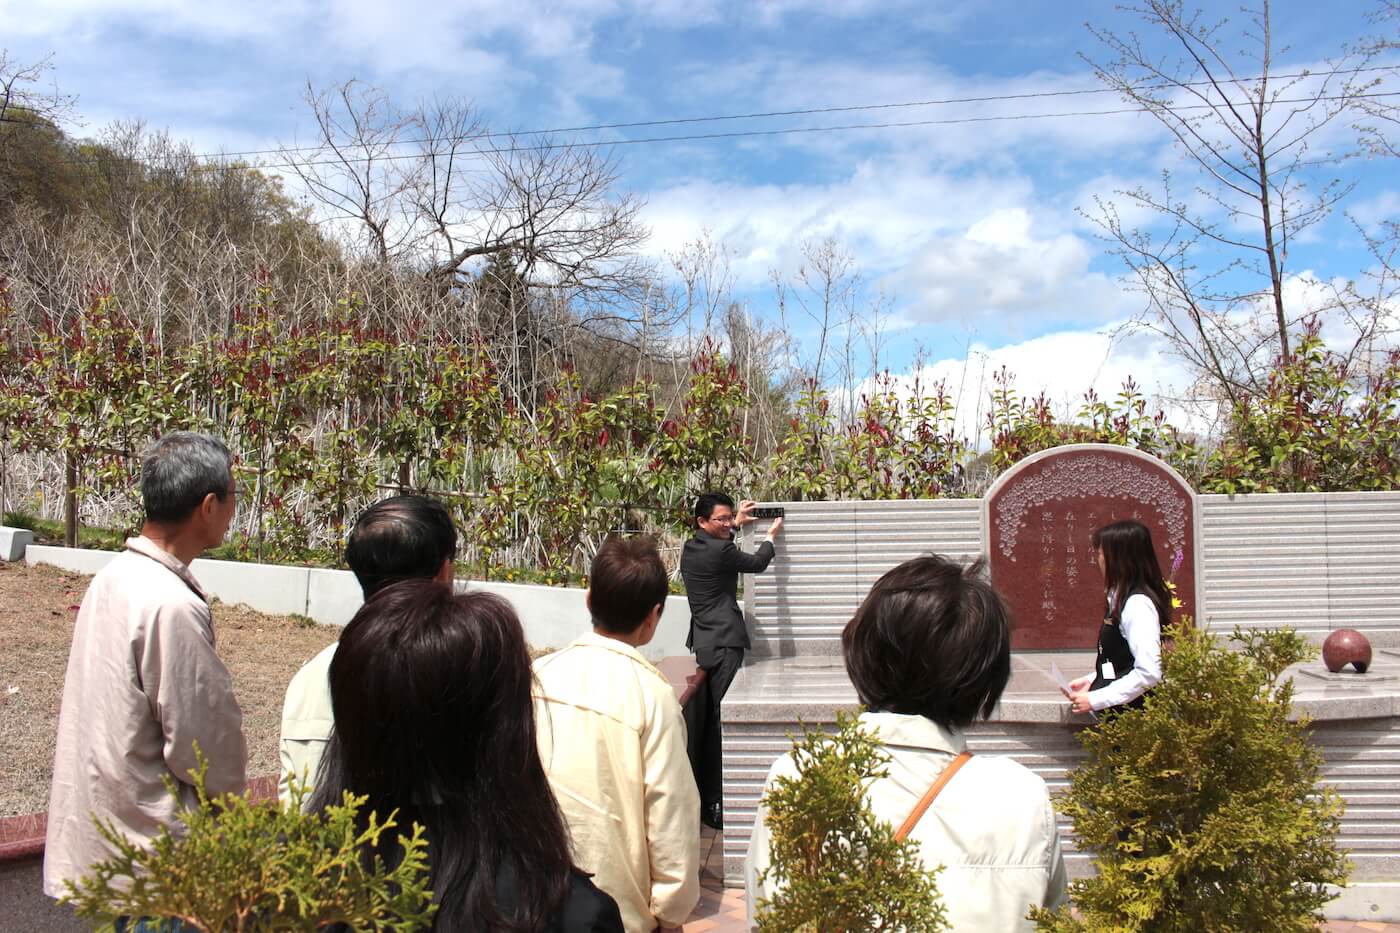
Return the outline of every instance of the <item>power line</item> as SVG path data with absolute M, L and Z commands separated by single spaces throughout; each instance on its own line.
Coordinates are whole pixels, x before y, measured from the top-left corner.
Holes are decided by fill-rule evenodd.
M 925 100 L 674 118 L 514 131 L 490 131 L 429 137 L 409 137 L 386 144 L 396 146 L 438 142 L 469 142 L 477 140 L 526 137 L 720 122 L 927 107 L 1122 93 L 1118 88 L 1095 88 L 932 99 Z M 196 160 L 223 160 L 321 150 L 325 146 L 310 145 L 213 153 L 190 154 Z M 1270 75 L 1269 79 L 1278 81 L 1395 70 L 1394 66 L 1367 66 L 1356 68 L 1304 71 Z M 1218 82 L 1202 81 L 1145 85 L 1132 89 L 1136 92 L 1212 86 Z M 567 148 L 570 143 L 479 150 L 483 155 L 543 149 Z M 660 141 L 729 138 L 747 134 L 737 131 L 729 133 L 653 138 L 645 141 Z M 936 125 L 937 121 L 910 121 L 869 125 L 873 128 L 901 126 Z M 1040 119 L 1058 114 L 986 118 L 967 118 L 961 122 L 997 119 Z M 43 127 L 33 121 L 0 117 L 0 122 L 9 122 L 34 128 Z M 1123 113 L 1127 110 L 1064 114 L 1070 116 Z M 262 163 L 260 167 L 289 169 L 291 163 Z M 1263 75 L 1230 82 L 1236 85 L 1254 83 Z M 391 155 L 379 157 L 387 159 L 410 158 L 417 154 Z M 784 131 L 752 131 L 749 135 L 773 135 Z M 573 145 L 595 146 L 614 144 L 605 142 L 587 142 Z M 1272 101 L 1272 103 L 1305 102 L 1309 99 Z M 302 164 L 338 164 L 339 160 Z M 632 144 L 631 140 L 621 140 L 616 144 Z M 84 160 L 73 160 L 70 164 L 81 164 Z
M 1016 114 L 870 123 L 840 124 L 811 127 L 790 127 L 762 130 L 740 130 L 725 132 L 629 138 L 610 140 L 590 140 L 476 149 L 464 154 L 463 158 L 526 152 L 540 152 L 570 149 L 582 149 L 741 138 L 754 138 L 864 130 L 1089 117 L 1142 113 L 1164 109 L 1176 113 L 1187 111 L 1222 109 L 1226 104 L 1199 104 L 1160 108 L 1134 107 L 1087 111 L 1073 111 L 1038 114 Z M 398 161 L 420 157 L 415 153 L 370 156 L 290 162 L 264 162 L 251 167 L 259 169 L 291 169 L 322 165 L 348 165 Z M 1341 95 L 1273 100 L 1273 104 L 1309 103 L 1317 101 L 1345 99 Z M 1364 98 L 1373 99 L 1400 96 L 1399 91 L 1344 96 L 1350 99 Z M 196 164 L 194 171 L 217 171 L 222 166 L 215 164 Z M 66 164 L 86 164 L 96 161 L 91 159 L 67 160 Z

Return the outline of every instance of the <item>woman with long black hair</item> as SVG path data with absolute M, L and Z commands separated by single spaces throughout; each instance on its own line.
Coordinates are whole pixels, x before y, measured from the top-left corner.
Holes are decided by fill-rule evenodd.
M 438 908 L 433 925 L 436 931 L 518 931 L 522 933 L 599 933 L 623 930 L 616 904 L 573 867 L 565 825 L 538 756 L 531 692 L 532 676 L 522 629 L 513 609 L 500 597 L 480 592 L 455 595 L 449 587 L 427 579 L 394 584 L 369 599 L 344 630 L 329 672 L 335 727 L 316 779 L 312 810 L 338 803 L 346 790 L 369 798 L 363 813 L 399 811 L 400 827 L 417 822 L 426 828 L 431 885 Z M 385 834 L 378 850 L 365 853 L 392 866 L 402 857 L 398 841 Z
M 1170 622 L 1171 595 L 1162 576 L 1149 529 L 1139 521 L 1125 520 L 1109 524 L 1095 531 L 1091 540 L 1106 584 L 1105 618 L 1099 632 L 1095 671 L 1068 684 L 1071 710 L 1080 713 L 1142 706 L 1144 694 L 1161 680 L 1161 632 Z

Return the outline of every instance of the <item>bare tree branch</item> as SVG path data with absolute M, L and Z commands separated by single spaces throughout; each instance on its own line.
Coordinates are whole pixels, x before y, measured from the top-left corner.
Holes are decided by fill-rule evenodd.
M 1228 20 L 1209 22 L 1178 0 L 1146 0 L 1125 10 L 1139 17 L 1153 33 L 1167 40 L 1176 57 L 1151 50 L 1138 33 L 1088 27 L 1109 55 L 1105 61 L 1084 57 L 1103 83 L 1157 119 L 1198 174 L 1196 203 L 1172 196 L 1173 174 L 1164 170 L 1160 194 L 1141 187 L 1118 193 L 1149 214 L 1144 226 L 1127 227 L 1113 204 L 1098 199 L 1092 214 L 1111 250 L 1122 259 L 1147 299 L 1144 324 L 1149 323 L 1232 404 L 1259 388 L 1275 357 L 1290 354 L 1290 333 L 1302 315 L 1291 314 L 1284 299 L 1289 245 L 1300 233 L 1325 219 L 1352 188 L 1322 173 L 1355 151 L 1313 151 L 1324 129 L 1361 107 L 1375 81 L 1361 80 L 1374 52 L 1352 49 L 1315 73 L 1305 70 L 1281 83 L 1274 80 L 1274 31 L 1269 0 L 1246 7 L 1243 28 L 1231 31 Z M 1231 51 L 1242 38 L 1245 51 Z

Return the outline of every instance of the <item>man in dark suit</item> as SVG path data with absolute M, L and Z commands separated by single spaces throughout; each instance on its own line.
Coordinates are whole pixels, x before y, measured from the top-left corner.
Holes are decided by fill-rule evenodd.
M 694 651 L 698 665 L 706 671 L 709 703 L 697 777 L 700 792 L 702 821 L 716 830 L 722 827 L 722 753 L 720 731 L 720 706 L 750 644 L 743 614 L 736 599 L 739 573 L 762 573 L 774 557 L 774 540 L 782 529 L 782 518 L 775 519 L 764 542 L 751 555 L 742 551 L 733 541 L 733 530 L 753 520 L 754 501 L 742 501 L 736 514 L 733 499 L 721 493 L 707 493 L 698 497 L 695 506 L 696 534 L 684 544 L 679 569 L 686 585 L 691 621 L 687 644 Z

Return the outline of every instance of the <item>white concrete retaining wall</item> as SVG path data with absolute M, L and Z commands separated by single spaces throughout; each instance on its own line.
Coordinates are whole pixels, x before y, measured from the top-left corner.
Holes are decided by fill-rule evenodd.
M 321 624 L 344 626 L 362 604 L 361 591 L 351 571 L 198 559 L 191 566 L 192 572 L 209 595 L 231 604 L 243 604 L 263 613 L 304 615 Z M 590 627 L 582 589 L 464 580 L 458 580 L 459 586 L 495 593 L 510 601 L 521 619 L 529 645 L 536 648 L 561 648 Z M 689 609 L 684 596 L 669 596 L 662 621 L 652 642 L 640 650 L 650 659 L 689 654 L 685 641 L 689 623 Z M 95 574 L 117 555 L 113 552 L 31 545 L 24 552 L 27 564 L 43 563 L 86 574 Z

